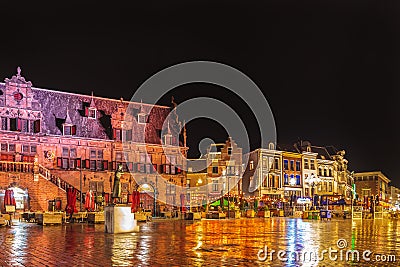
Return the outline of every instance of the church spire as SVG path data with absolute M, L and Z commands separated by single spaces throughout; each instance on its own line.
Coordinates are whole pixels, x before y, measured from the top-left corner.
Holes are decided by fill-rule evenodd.
M 94 101 L 94 95 L 92 90 L 91 95 L 90 109 L 91 108 L 96 108 Z

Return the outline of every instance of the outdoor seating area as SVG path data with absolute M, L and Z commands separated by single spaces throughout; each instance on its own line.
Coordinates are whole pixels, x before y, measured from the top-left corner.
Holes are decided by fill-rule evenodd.
M 172 212 L 170 211 L 164 211 L 162 212 L 161 213 L 161 217 L 164 218 L 169 219 L 167 218 L 172 218 Z
M 185 219 L 188 220 L 200 220 L 202 218 L 201 213 L 202 212 L 187 212 L 185 215 Z
M 226 218 L 226 214 L 222 212 L 215 211 L 211 211 L 206 214 L 206 218 L 209 219 L 224 219 Z
M 87 215 L 87 222 L 90 223 L 94 223 L 92 224 L 99 223 L 103 223 L 105 222 L 105 218 L 104 211 L 99 211 L 101 212 L 88 212 Z
M 35 213 L 36 212 L 23 212 L 20 217 L 20 221 L 29 222 L 36 222 Z
M 49 225 L 62 224 L 63 220 L 64 213 L 62 212 L 38 212 L 40 213 L 35 213 L 35 220 L 37 224 L 44 225 Z

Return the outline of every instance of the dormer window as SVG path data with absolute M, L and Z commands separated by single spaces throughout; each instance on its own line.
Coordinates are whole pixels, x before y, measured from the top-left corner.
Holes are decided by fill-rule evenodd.
M 172 145 L 173 141 L 173 137 L 171 131 L 169 121 L 168 122 L 167 131 L 164 136 L 164 145 Z
M 96 117 L 96 110 L 97 112 L 96 108 L 89 107 L 88 110 L 88 118 L 96 119 L 97 115 Z
M 172 135 L 168 134 L 164 136 L 164 145 L 172 145 Z
M 85 116 L 92 119 L 96 119 L 97 117 L 97 109 L 94 101 L 93 92 L 92 93 L 90 103 L 84 102 Z
M 143 124 L 147 123 L 147 115 L 143 113 L 139 113 L 141 114 L 138 114 L 138 122 L 139 124 Z
M 65 136 L 69 136 L 76 135 L 76 126 L 71 124 L 63 124 L 63 135 Z
M 137 120 L 139 124 L 143 124 L 147 123 L 147 114 L 144 108 L 143 109 L 143 105 L 142 100 L 140 104 L 140 109 L 138 115 Z

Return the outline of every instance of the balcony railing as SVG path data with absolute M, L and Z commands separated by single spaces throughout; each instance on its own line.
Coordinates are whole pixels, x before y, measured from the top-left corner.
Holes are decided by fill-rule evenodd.
M 33 163 L 27 162 L 16 162 L 4 161 L 0 161 L 0 172 L 8 172 L 31 173 L 33 174 L 33 172 L 34 167 Z M 39 175 L 40 175 L 45 179 L 51 182 L 57 186 L 61 189 L 65 191 L 69 188 L 74 188 L 74 186 L 70 184 L 65 181 L 60 177 L 53 174 L 52 174 L 50 170 L 39 164 Z M 80 190 L 77 189 L 77 200 L 81 202 L 80 195 Z
M 75 187 L 64 180 L 60 177 L 53 174 L 52 174 L 50 170 L 39 164 L 39 174 L 47 180 L 51 182 L 57 186 L 65 191 L 68 189 L 66 188 L 73 188 Z M 81 201 L 80 194 L 80 190 L 76 189 L 77 190 L 77 194 L 76 197 L 78 201 Z M 81 197 L 84 198 L 84 197 L 85 196 Z
M 5 172 L 16 172 L 29 173 L 33 173 L 33 163 L 27 162 L 14 162 L 4 161 L 0 161 L 0 171 Z

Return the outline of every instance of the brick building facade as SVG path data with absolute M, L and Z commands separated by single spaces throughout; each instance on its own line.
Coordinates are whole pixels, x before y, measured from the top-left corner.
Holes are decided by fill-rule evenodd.
M 155 203 L 152 197 L 157 194 L 160 199 L 168 199 L 166 194 L 173 195 L 164 189 L 170 185 L 185 185 L 184 170 L 185 161 L 182 156 L 188 150 L 180 140 L 180 124 L 175 113 L 166 121 L 167 116 L 171 111 L 170 107 L 146 104 L 91 96 L 61 92 L 33 87 L 31 82 L 25 80 L 19 67 L 17 74 L 0 85 L 0 141 L 1 145 L 0 178 L 0 201 L 2 201 L 4 189 L 12 187 L 21 189 L 28 195 L 22 209 L 48 210 L 48 200 L 61 199 L 63 209 L 66 204 L 66 187 L 73 187 L 84 193 L 90 190 L 96 192 L 99 208 L 109 200 L 115 170 L 119 164 L 123 165 L 124 173 L 121 180 L 122 186 L 121 202 L 127 202 L 129 194 L 134 190 L 142 191 L 143 203 L 153 210 Z M 37 163 L 33 164 L 36 156 Z

